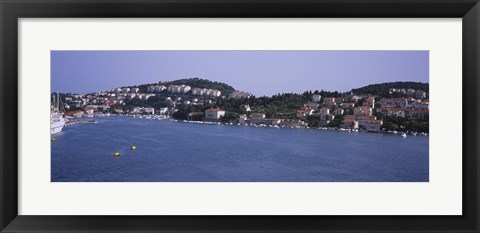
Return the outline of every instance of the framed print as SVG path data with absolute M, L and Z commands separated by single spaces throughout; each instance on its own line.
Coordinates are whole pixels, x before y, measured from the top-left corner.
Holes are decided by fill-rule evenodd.
M 2 232 L 141 232 L 280 231 L 311 232 L 363 232 L 386 231 L 409 232 L 478 232 L 478 106 L 479 6 L 477 1 L 418 0 L 414 1 L 230 1 L 49 1 L 1 1 L 1 4 L 1 155 L 0 227 Z

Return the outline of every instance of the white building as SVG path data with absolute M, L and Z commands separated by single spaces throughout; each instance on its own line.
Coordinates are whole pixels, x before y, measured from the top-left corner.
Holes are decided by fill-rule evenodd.
M 415 97 L 418 99 L 425 99 L 427 95 L 426 96 L 426 92 L 421 90 L 417 90 L 415 94 Z
M 249 98 L 253 95 L 252 94 L 247 92 L 237 91 L 233 91 L 235 92 L 230 93 L 228 97 L 228 98 L 232 99 L 236 99 Z
M 191 90 L 191 87 L 187 85 L 170 85 L 167 90 L 169 91 L 167 92 L 176 93 L 185 93 Z
M 304 104 L 304 107 L 307 108 L 315 108 L 315 109 L 319 107 L 319 104 L 314 102 L 308 102 Z
M 354 110 L 354 115 L 366 115 L 371 116 L 373 112 L 372 113 L 372 108 L 369 106 L 358 106 L 360 107 L 355 107 Z
M 132 112 L 135 113 L 139 113 L 141 114 L 146 113 L 154 115 L 155 111 L 154 112 L 154 108 L 145 107 L 147 108 L 141 107 L 135 107 Z
M 244 114 L 240 114 L 242 115 L 239 115 L 239 123 L 242 124 L 246 124 L 247 118 L 248 117 Z
M 166 114 L 168 111 L 168 107 L 164 107 L 166 108 L 160 108 L 158 112 L 160 114 Z
M 217 120 L 222 118 L 225 114 L 225 111 L 219 108 L 210 108 L 205 111 L 205 118 L 208 119 L 213 119 Z
M 121 92 L 126 93 L 130 92 L 130 88 L 127 88 L 125 87 L 121 89 Z
M 253 113 L 249 116 L 252 118 L 257 119 L 261 119 L 266 118 L 266 115 L 263 113 Z
M 192 91 L 192 94 L 197 95 L 204 95 L 213 96 L 217 97 L 221 95 L 221 91 L 213 89 L 201 88 L 194 88 L 190 91 Z
M 244 104 L 246 105 L 241 105 L 240 108 L 245 110 L 246 112 L 250 112 L 251 110 L 250 106 L 248 105 L 250 104 Z
M 342 108 L 336 108 L 333 112 L 334 115 L 343 115 L 344 111 Z
M 362 126 L 368 131 L 373 132 L 379 132 L 381 127 L 383 123 L 383 121 L 381 120 L 368 120 L 370 121 L 365 121 L 360 124 Z
M 315 94 L 314 96 L 313 94 L 312 101 L 315 102 L 320 102 L 321 98 L 321 95 Z
M 334 120 L 335 116 L 330 114 L 324 114 L 320 115 L 320 124 L 322 125 L 326 125 L 330 123 L 330 122 Z
M 165 87 L 167 86 L 161 85 L 152 85 L 154 86 L 150 86 L 147 88 L 147 92 L 160 92 L 168 88 Z
M 319 111 L 320 116 L 321 115 L 325 115 L 330 114 L 330 109 L 326 107 L 322 107 Z

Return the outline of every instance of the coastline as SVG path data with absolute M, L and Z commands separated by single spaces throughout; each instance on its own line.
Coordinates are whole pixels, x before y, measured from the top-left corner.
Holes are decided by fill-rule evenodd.
M 349 133 L 368 133 L 379 134 L 398 135 L 403 137 L 408 136 L 423 136 L 427 137 L 430 136 L 426 133 L 409 132 L 393 131 L 385 131 L 373 132 L 365 130 L 359 129 L 347 129 L 336 127 L 322 127 L 296 126 L 290 126 L 290 127 L 274 125 L 256 124 L 225 123 L 221 122 L 196 121 L 188 120 L 177 120 L 167 116 L 159 115 L 148 115 L 126 114 L 112 114 L 108 115 L 100 115 L 94 117 L 126 117 L 138 119 L 151 120 L 160 120 L 158 121 L 167 120 L 173 122 L 185 123 L 194 124 L 215 125 L 238 126 L 261 128 L 291 129 L 307 129 L 323 131 L 333 131 Z M 76 124 L 89 123 L 97 123 L 96 121 L 88 120 L 83 120 L 79 121 L 73 121 L 76 123 L 66 124 L 68 126 Z M 69 118 L 72 119 L 80 119 L 78 118 Z M 87 117 L 81 117 L 82 119 Z M 405 136 L 402 135 L 405 134 Z

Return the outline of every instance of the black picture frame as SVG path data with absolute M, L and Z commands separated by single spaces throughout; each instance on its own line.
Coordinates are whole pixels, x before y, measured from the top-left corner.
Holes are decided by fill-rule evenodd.
M 256 0 L 144 0 L 140 1 L 130 0 L 107 1 L 103 0 L 0 0 L 1 24 L 0 91 L 0 232 L 252 232 L 428 232 L 479 232 L 479 123 L 479 80 L 480 6 L 477 0 Z M 18 78 L 18 18 L 57 18 L 59 17 L 71 18 L 142 17 L 337 17 L 373 17 L 452 18 L 462 18 L 463 74 L 462 80 L 463 132 L 463 192 L 463 216 L 28 216 L 18 215 L 18 163 L 17 159 L 18 149 Z

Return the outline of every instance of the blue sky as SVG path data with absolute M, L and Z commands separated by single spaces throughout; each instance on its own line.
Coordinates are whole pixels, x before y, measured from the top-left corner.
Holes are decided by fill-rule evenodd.
M 429 51 L 244 51 L 213 50 L 211 51 L 51 51 L 51 91 L 82 93 L 101 91 L 116 87 L 196 77 L 222 82 L 232 85 L 235 89 L 250 92 L 257 96 L 270 95 L 287 92 L 301 93 L 307 90 L 318 90 L 345 91 L 371 84 L 384 82 L 403 81 L 428 82 L 429 78 Z

